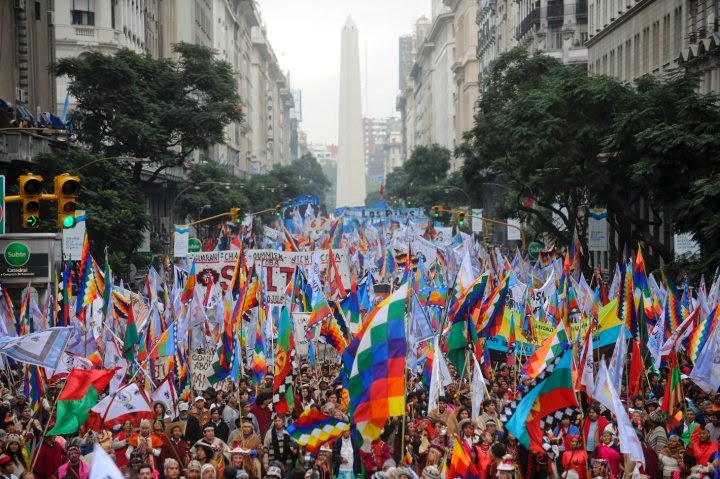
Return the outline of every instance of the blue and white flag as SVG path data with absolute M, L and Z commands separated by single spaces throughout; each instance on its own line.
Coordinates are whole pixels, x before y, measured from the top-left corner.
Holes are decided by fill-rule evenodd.
M 68 327 L 55 327 L 41 332 L 28 334 L 18 337 L 6 337 L 0 338 L 0 352 L 17 361 L 47 368 L 56 369 L 65 350 L 68 342 L 72 333 L 72 328 Z

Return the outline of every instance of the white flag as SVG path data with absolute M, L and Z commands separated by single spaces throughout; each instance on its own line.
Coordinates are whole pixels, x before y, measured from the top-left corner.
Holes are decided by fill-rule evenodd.
M 614 389 L 617 391 L 621 390 L 623 369 L 627 354 L 627 344 L 625 334 L 625 328 L 621 326 L 620 330 L 610 362 L 608 368 L 608 376 L 613 382 Z
M 437 408 L 437 402 L 442 389 L 443 388 L 452 382 L 452 380 L 448 369 L 443 357 L 439 344 L 439 336 L 435 338 L 433 349 L 434 353 L 429 391 L 428 408 L 428 412 L 436 408 Z
M 593 341 L 592 334 L 588 334 L 588 338 L 581 358 L 584 358 L 583 370 L 580 383 L 585 386 L 588 396 L 592 397 L 594 392 L 595 385 L 594 380 L 594 369 L 593 346 Z
M 109 393 L 114 394 L 118 390 L 124 379 L 128 369 L 129 365 L 128 361 L 124 358 L 119 358 L 116 363 L 116 364 L 119 369 L 116 369 L 115 373 L 112 378 L 109 385 Z
M 93 458 L 90 467 L 89 479 L 124 479 L 124 476 L 115 463 L 99 444 L 95 444 L 93 452 Z
M 178 416 L 177 405 L 178 401 L 176 392 L 172 382 L 170 380 L 170 376 L 167 376 L 158 387 L 156 390 L 151 393 L 151 400 L 154 402 L 159 401 L 165 404 L 168 414 L 172 414 L 173 418 Z
M 608 374 L 608 370 L 603 359 L 599 368 L 597 380 L 594 391 L 594 398 L 609 409 L 617 417 L 620 451 L 625 454 L 629 454 L 632 461 L 641 462 L 644 466 L 644 455 L 641 444 L 638 438 L 633 425 Z
M 473 366 L 473 375 L 471 387 L 472 387 L 471 404 L 472 419 L 477 419 L 480 415 L 480 409 L 483 399 L 484 401 L 485 385 L 480 366 L 474 354 L 472 354 Z
M 143 390 L 139 389 L 137 383 L 132 383 L 121 388 L 113 394 L 107 396 L 90 410 L 90 419 L 92 424 L 96 425 L 98 421 L 108 427 L 121 424 L 126 420 L 150 419 L 154 419 L 154 413 L 148 400 Z
M 656 369 L 659 369 L 661 362 L 661 352 L 664 339 L 665 329 L 665 322 L 664 315 L 661 315 L 661 317 L 657 322 L 652 331 L 648 339 L 647 347 L 652 358 Z
M 65 377 L 69 374 L 70 370 L 74 368 L 77 369 L 89 370 L 93 368 L 92 362 L 84 357 L 67 352 L 64 352 L 60 359 L 57 368 L 45 368 L 46 375 L 49 383 L 53 383 Z

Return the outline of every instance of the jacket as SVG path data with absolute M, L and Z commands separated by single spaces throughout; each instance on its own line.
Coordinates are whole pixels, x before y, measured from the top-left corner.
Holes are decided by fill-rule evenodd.
M 333 476 L 337 477 L 342 460 L 341 453 L 343 439 L 340 437 L 334 440 L 332 448 L 332 458 Z M 362 460 L 360 454 L 360 448 L 354 438 L 350 437 L 353 450 L 353 472 L 356 476 L 362 473 Z

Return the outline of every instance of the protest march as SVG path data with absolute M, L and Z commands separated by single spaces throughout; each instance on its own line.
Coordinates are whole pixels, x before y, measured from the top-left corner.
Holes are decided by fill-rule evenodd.
M 716 274 L 693 281 L 646 269 L 642 247 L 609 271 L 582 271 L 580 244 L 547 246 L 534 260 L 524 251 L 495 248 L 455 229 L 436 226 L 420 208 L 389 212 L 349 207 L 319 222 L 312 208 L 296 209 L 258 232 L 248 223 L 224 226 L 221 238 L 150 269 L 142 282 L 132 287 L 115 280 L 107 258 L 92 257 L 87 234 L 79 261 L 68 261 L 43 298 L 25 291 L 17 308 L 3 285 L 0 306 L 0 475 L 3 479 L 198 478 L 438 479 L 549 478 L 717 478 L 720 474 L 720 328 L 720 277 Z

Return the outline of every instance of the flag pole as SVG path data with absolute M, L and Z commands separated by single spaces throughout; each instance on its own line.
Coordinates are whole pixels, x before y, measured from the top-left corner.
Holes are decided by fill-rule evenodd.
M 412 346 L 407 343 L 409 322 L 407 318 L 411 312 L 409 309 L 411 304 L 410 299 L 411 295 L 414 290 L 413 285 L 413 275 L 407 285 L 407 289 L 405 301 L 405 313 L 404 317 L 405 337 L 406 346 L 405 361 L 406 366 L 403 371 L 403 380 L 405 404 L 403 406 L 403 411 L 401 435 L 401 447 L 399 453 L 398 464 L 401 464 L 405 450 L 405 433 L 407 422 L 406 399 L 408 394 L 407 387 L 407 363 L 408 355 Z M 408 245 L 408 254 L 410 251 L 410 245 Z
M 49 418 L 45 425 L 40 440 L 37 442 L 41 445 L 33 451 L 33 457 L 31 462 L 30 471 L 34 470 L 39 455 L 38 453 L 41 446 L 42 448 L 42 442 L 45 438 L 51 422 L 52 417 L 56 409 L 58 401 L 60 396 L 64 390 L 67 384 L 67 378 L 62 387 L 55 398 L 53 405 L 49 414 Z

